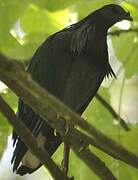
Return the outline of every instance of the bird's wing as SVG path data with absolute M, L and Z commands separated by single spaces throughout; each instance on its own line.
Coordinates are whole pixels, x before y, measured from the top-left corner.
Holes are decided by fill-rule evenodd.
M 102 72 L 98 67 L 93 64 L 92 64 L 87 61 L 86 61 L 85 57 L 81 56 L 80 57 L 76 57 L 69 75 L 67 79 L 65 84 L 64 89 L 62 96 L 62 101 L 72 109 L 80 114 L 82 114 L 85 109 L 89 103 L 96 93 L 99 87 L 102 82 L 105 75 L 105 72 Z

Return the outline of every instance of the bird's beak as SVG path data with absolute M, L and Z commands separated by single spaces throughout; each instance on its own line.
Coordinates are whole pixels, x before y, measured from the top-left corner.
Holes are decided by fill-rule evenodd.
M 126 20 L 133 21 L 133 19 L 128 11 L 127 13 L 126 11 L 124 18 Z

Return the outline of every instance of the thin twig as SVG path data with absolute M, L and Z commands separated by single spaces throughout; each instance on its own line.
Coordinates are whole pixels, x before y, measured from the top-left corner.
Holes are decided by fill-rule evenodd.
M 125 122 L 120 116 L 120 115 L 117 114 L 114 110 L 109 104 L 102 96 L 97 93 L 96 95 L 96 99 L 99 100 L 99 101 L 112 115 L 115 119 L 119 121 L 120 124 L 124 130 L 129 131 L 130 129 Z
M 78 157 L 84 160 L 84 162 L 86 162 L 89 166 L 89 168 L 93 170 L 96 173 L 94 174 L 98 174 L 100 172 L 96 170 L 101 169 L 102 171 L 100 173 L 101 179 L 104 180 L 117 180 L 117 178 L 112 174 L 111 173 L 107 167 L 106 166 L 104 162 L 100 159 L 93 153 L 88 149 L 85 149 L 85 151 L 82 150 L 82 151 L 78 153 L 78 152 L 75 148 L 74 150 Z

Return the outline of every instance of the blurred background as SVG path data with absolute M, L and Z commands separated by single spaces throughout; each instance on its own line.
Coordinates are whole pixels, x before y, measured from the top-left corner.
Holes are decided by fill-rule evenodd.
M 105 79 L 99 91 L 100 95 L 105 98 L 115 111 L 128 123 L 131 130 L 128 132 L 124 131 L 120 126 L 118 122 L 98 100 L 94 98 L 83 115 L 84 119 L 88 120 L 100 130 L 133 152 L 138 154 L 138 145 L 137 141 L 138 133 L 138 58 L 138 0 L 127 0 L 125 1 L 113 0 L 35 0 L 0 0 L 0 52 L 12 59 L 15 59 L 21 62 L 26 63 L 32 56 L 41 43 L 50 35 L 73 23 L 78 21 L 96 9 L 106 4 L 113 3 L 119 4 L 129 11 L 134 19 L 133 23 L 126 21 L 118 22 L 109 32 L 119 30 L 120 33 L 116 33 L 108 36 L 108 46 L 110 62 L 117 76 L 117 80 L 113 79 Z M 1 113 L 0 116 L 0 180 L 29 180 L 34 179 L 47 180 L 52 179 L 46 169 L 42 168 L 35 173 L 21 177 L 13 174 L 10 162 L 13 149 L 12 147 L 11 138 L 12 127 L 8 123 Z M 119 180 L 138 180 L 138 170 L 135 169 L 121 162 L 116 160 L 94 148 L 93 149 L 101 159 L 105 161 L 108 166 Z M 76 180 L 99 180 L 77 157 L 71 151 L 69 175 L 74 176 Z M 17 101 L 18 99 L 15 94 L 8 89 L 1 81 L 0 84 L 0 93 L 16 112 L 17 106 Z M 53 157 L 60 166 L 63 154 L 62 145 L 57 151 Z

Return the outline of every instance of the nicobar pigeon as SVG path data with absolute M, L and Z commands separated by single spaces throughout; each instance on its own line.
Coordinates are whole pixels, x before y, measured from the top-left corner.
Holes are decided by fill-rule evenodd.
M 81 115 L 84 111 L 96 93 L 104 78 L 105 77 L 110 75 L 116 77 L 109 63 L 108 58 L 107 36 L 107 32 L 110 27 L 116 23 L 125 19 L 132 21 L 132 18 L 129 12 L 126 12 L 121 6 L 114 4 L 109 4 L 93 12 L 82 20 L 48 37 L 37 50 L 32 58 L 27 70 L 27 71 L 38 84 L 47 90 L 76 112 Z M 20 98 L 19 101 L 17 115 L 25 124 L 36 138 L 40 147 L 47 149 L 45 150 L 51 155 L 53 154 L 62 142 L 59 134 L 55 135 L 53 129 L 37 114 L 26 104 Z M 13 170 L 18 174 L 23 175 L 32 173 L 38 169 L 42 164 L 28 149 L 17 134 L 13 130 L 13 143 L 15 147 L 11 161 L 13 164 Z

